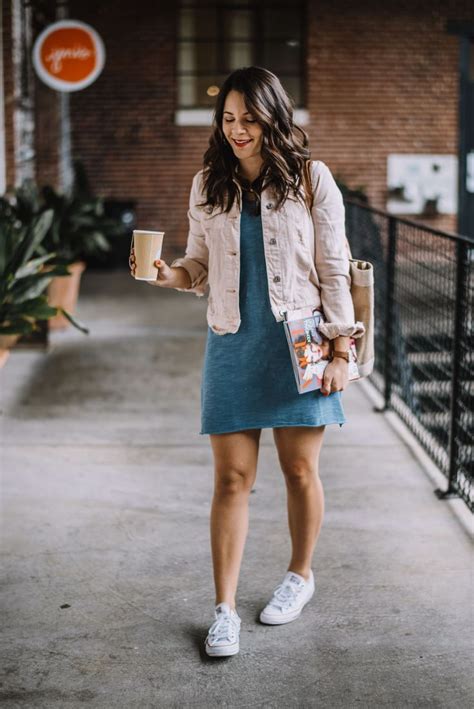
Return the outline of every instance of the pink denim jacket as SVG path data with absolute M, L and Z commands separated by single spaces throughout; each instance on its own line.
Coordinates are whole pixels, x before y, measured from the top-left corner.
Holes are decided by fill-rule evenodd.
M 270 305 L 276 321 L 283 321 L 285 312 L 307 307 L 322 307 L 326 322 L 319 328 L 330 340 L 341 335 L 359 337 L 366 331 L 363 323 L 355 319 L 350 287 L 349 257 L 346 248 L 345 225 L 345 211 L 342 195 L 328 167 L 323 161 L 311 161 L 311 173 L 313 189 L 313 214 L 291 194 L 277 211 L 276 207 L 272 187 L 263 188 L 261 195 L 261 215 Z M 235 200 L 229 213 L 223 213 L 218 209 L 196 207 L 197 203 L 206 201 L 202 189 L 202 168 L 193 178 L 188 210 L 189 230 L 185 256 L 174 260 L 170 266 L 183 266 L 191 277 L 191 288 L 177 290 L 204 295 L 209 285 L 207 321 L 212 331 L 220 335 L 237 332 L 241 323 L 239 306 L 240 253 L 239 249 L 241 212 Z M 233 178 L 240 192 L 241 188 L 236 178 Z

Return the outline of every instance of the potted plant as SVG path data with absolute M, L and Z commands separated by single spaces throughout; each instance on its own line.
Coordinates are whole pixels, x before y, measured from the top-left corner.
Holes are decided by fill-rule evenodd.
M 109 239 L 122 234 L 126 228 L 119 220 L 105 217 L 103 199 L 92 194 L 82 163 L 76 160 L 74 164 L 74 179 L 71 194 L 59 194 L 51 187 L 47 186 L 42 189 L 44 208 L 54 210 L 54 216 L 52 224 L 40 249 L 58 254 L 51 264 L 67 264 L 71 275 L 67 278 L 61 277 L 53 278 L 48 288 L 49 304 L 67 309 L 70 313 L 74 314 L 79 292 L 81 275 L 86 267 L 86 258 L 111 250 L 111 243 Z M 70 323 L 63 315 L 59 314 L 49 320 L 49 327 L 53 329 L 67 327 Z
M 14 220 L 2 202 L 0 206 L 0 366 L 6 361 L 10 350 L 20 336 L 31 333 L 38 328 L 38 322 L 50 319 L 60 313 L 77 328 L 88 335 L 89 331 L 66 310 L 49 305 L 47 296 L 44 292 L 53 277 L 63 276 L 68 273 L 66 265 L 57 264 L 48 270 L 44 270 L 44 265 L 56 257 L 56 253 L 48 253 L 41 256 L 34 256 L 51 225 L 54 215 L 52 210 L 47 210 L 38 215 L 32 217 L 29 223 L 23 224 L 18 220 Z
M 50 185 L 39 189 L 33 180 L 26 180 L 15 190 L 10 190 L 0 201 L 0 212 L 8 213 L 9 218 L 19 223 L 28 224 L 32 218 L 49 209 L 53 211 L 53 218 L 45 236 L 37 245 L 37 256 L 55 253 L 50 261 L 43 264 L 43 270 L 49 271 L 56 266 L 69 266 L 61 275 L 54 275 L 48 286 L 48 301 L 51 306 L 66 310 L 71 314 L 75 312 L 79 291 L 81 275 L 87 265 L 84 259 L 90 256 L 96 256 L 112 249 L 109 239 L 122 234 L 126 231 L 126 227 L 119 219 L 106 217 L 102 198 L 93 196 L 82 163 L 76 159 L 74 163 L 74 180 L 70 194 L 57 193 Z M 50 329 L 68 327 L 70 322 L 61 312 L 48 320 Z

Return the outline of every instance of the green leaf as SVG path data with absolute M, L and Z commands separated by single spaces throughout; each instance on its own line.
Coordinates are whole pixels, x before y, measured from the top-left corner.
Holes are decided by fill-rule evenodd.
M 10 229 L 7 224 L 2 224 L 0 232 L 0 276 L 4 276 L 3 275 L 7 261 L 7 255 L 10 235 L 9 234 Z
M 95 244 L 97 249 L 103 251 L 111 251 L 111 245 L 105 236 L 100 232 L 96 231 L 93 233 Z
M 54 265 L 54 267 L 47 271 L 47 274 L 52 277 L 58 276 L 61 277 L 66 276 L 70 276 L 71 274 L 66 265 L 62 265 L 58 264 L 59 265 Z
M 68 267 L 73 262 L 69 259 L 59 255 L 55 255 L 54 259 L 49 263 L 48 267 L 52 267 L 61 266 Z
M 32 233 L 32 237 L 28 244 L 24 254 L 23 261 L 25 262 L 29 260 L 31 256 L 35 251 L 37 246 L 42 240 L 52 224 L 54 213 L 52 210 L 46 210 L 34 221 L 31 229 Z
M 97 223 L 97 219 L 92 215 L 83 215 L 77 214 L 79 215 L 72 215 L 70 221 L 71 225 L 75 228 L 86 227 L 93 228 Z
M 0 277 L 4 278 L 11 272 L 16 253 L 25 239 L 28 231 L 26 226 L 16 227 L 12 224 L 8 224 L 2 225 L 2 229 L 1 238 L 3 254 L 0 258 Z
M 57 308 L 49 306 L 46 302 L 38 304 L 32 305 L 28 305 L 33 301 L 25 301 L 24 303 L 20 303 L 19 306 L 26 306 L 21 309 L 17 309 L 16 315 L 27 316 L 32 318 L 36 320 L 42 320 L 47 319 L 57 314 Z
M 9 324 L 7 325 L 0 323 L 0 335 L 23 334 L 28 334 L 32 332 L 34 328 L 33 324 L 29 322 L 24 320 L 19 319 L 14 321 L 9 321 Z
M 29 261 L 23 266 L 19 268 L 15 274 L 15 279 L 20 279 L 26 276 L 28 276 L 36 272 L 39 266 L 55 257 L 56 253 L 50 253 L 43 256 L 33 259 Z
M 31 316 L 38 317 L 39 312 L 49 313 L 50 307 L 47 302 L 47 298 L 44 294 L 20 303 L 11 303 L 5 302 L 0 305 L 0 317 L 4 319 L 16 316 Z M 55 313 L 57 309 L 53 308 L 54 312 Z
M 79 321 L 69 313 L 65 310 L 59 306 L 58 311 L 61 313 L 72 323 L 72 325 L 86 334 L 89 334 L 89 329 L 87 328 Z
M 52 279 L 51 273 L 44 273 L 42 274 L 37 274 L 17 281 L 9 291 L 8 296 L 11 303 L 19 304 L 37 297 L 43 293 Z
M 47 210 L 33 220 L 27 231 L 24 239 L 18 244 L 13 256 L 11 264 L 9 266 L 10 270 L 14 273 L 28 261 L 43 238 L 50 227 L 53 217 L 53 210 Z
M 55 221 L 54 221 L 50 232 L 52 244 L 56 251 L 60 251 L 61 247 L 60 220 L 56 217 Z

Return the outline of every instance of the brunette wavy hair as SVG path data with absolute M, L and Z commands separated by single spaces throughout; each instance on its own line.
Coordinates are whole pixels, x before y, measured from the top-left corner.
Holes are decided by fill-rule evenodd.
M 220 207 L 221 211 L 230 211 L 235 199 L 240 202 L 238 189 L 233 179 L 238 161 L 222 130 L 224 104 L 228 94 L 232 89 L 242 93 L 247 111 L 251 112 L 263 130 L 261 155 L 263 160 L 259 177 L 261 188 L 271 185 L 275 191 L 277 210 L 291 191 L 298 200 L 301 196 L 299 190 L 304 181 L 304 171 L 305 161 L 311 157 L 309 149 L 307 133 L 293 121 L 294 102 L 288 95 L 276 75 L 263 67 L 251 66 L 237 69 L 228 76 L 220 89 L 216 102 L 213 117 L 213 130 L 209 140 L 209 145 L 203 157 L 203 190 L 206 194 L 206 201 L 200 204 L 201 207 Z

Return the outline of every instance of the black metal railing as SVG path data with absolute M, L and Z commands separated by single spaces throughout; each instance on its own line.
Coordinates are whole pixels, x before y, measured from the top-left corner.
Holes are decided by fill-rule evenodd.
M 346 199 L 346 226 L 353 257 L 373 262 L 375 283 L 375 367 L 369 378 L 386 399 L 383 410 L 390 409 L 398 414 L 447 478 L 447 489 L 435 491 L 439 498 L 461 497 L 474 512 L 474 452 L 473 429 L 474 379 L 473 299 L 474 283 L 474 239 L 430 228 L 409 219 L 399 218 L 352 199 Z

